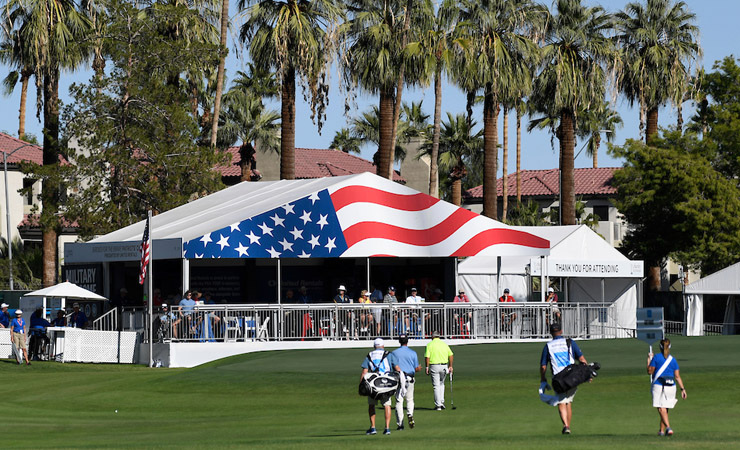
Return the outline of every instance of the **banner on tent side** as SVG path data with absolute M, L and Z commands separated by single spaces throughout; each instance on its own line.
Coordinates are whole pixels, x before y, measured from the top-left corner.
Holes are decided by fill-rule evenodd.
M 644 276 L 644 266 L 643 261 L 615 261 L 599 260 L 579 261 L 548 258 L 546 265 L 547 271 L 546 275 L 552 277 L 580 277 L 603 278 L 640 278 Z M 534 276 L 542 276 L 542 265 L 539 258 L 532 258 L 530 261 L 530 274 Z
M 141 240 L 136 241 L 106 242 L 72 243 L 66 243 L 64 249 L 64 259 L 66 264 L 78 263 L 101 262 L 136 261 L 140 261 L 141 257 Z M 181 238 L 170 238 L 168 239 L 155 239 L 152 244 L 153 248 L 152 254 L 156 260 L 165 259 L 179 259 L 183 257 L 182 242 Z
M 636 311 L 636 335 L 637 339 L 641 340 L 651 345 L 657 341 L 663 339 L 664 333 L 664 324 L 663 320 L 664 316 L 664 311 L 662 307 L 660 308 L 638 308 Z

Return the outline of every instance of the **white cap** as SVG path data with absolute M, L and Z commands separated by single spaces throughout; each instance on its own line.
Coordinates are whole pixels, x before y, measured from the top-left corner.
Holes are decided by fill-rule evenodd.
M 384 347 L 384 340 L 381 338 L 376 338 L 373 343 L 375 348 L 379 348 Z
M 5 308 L 9 307 L 9 304 L 5 303 L 2 303 L 0 306 L 0 308 Z
M 18 309 L 16 309 L 15 312 L 16 315 L 21 315 L 23 314 L 22 310 Z
M 160 306 L 163 308 L 168 308 L 168 305 L 165 303 L 164 303 Z
M 344 285 L 340 285 L 337 290 L 346 291 L 346 289 Z
M 548 290 L 548 292 L 554 292 L 554 289 L 551 287 L 549 287 Z
M 366 291 L 364 295 L 367 296 L 371 296 L 371 292 L 369 291 L 370 290 Z

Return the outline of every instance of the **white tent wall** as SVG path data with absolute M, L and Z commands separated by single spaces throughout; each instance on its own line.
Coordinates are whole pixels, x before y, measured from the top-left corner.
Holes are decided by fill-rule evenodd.
M 684 305 L 686 328 L 686 334 L 690 336 L 696 336 L 703 335 L 704 331 L 703 303 L 703 294 L 724 295 L 740 295 L 740 261 L 706 277 L 700 279 L 686 286 L 684 292 Z M 727 332 L 728 326 L 723 326 L 723 333 Z M 729 317 L 727 309 L 725 313 L 725 318 Z M 729 300 L 726 308 L 731 308 Z
M 614 305 L 612 317 L 601 317 L 593 319 L 597 322 L 592 325 L 603 325 L 616 328 L 618 337 L 632 337 L 631 331 L 636 328 L 636 317 L 638 280 L 613 278 L 603 280 L 604 305 Z M 602 303 L 602 279 L 590 278 L 568 278 L 568 287 L 569 303 Z
M 703 294 L 690 294 L 683 296 L 684 300 L 685 322 L 685 335 L 690 336 L 701 336 L 704 334 L 703 303 Z
M 465 289 L 466 294 L 469 298 L 470 302 L 483 303 L 490 303 L 498 301 L 499 293 L 503 293 L 503 289 L 510 288 L 510 294 L 518 301 L 526 300 L 528 296 L 527 281 L 527 277 L 517 274 L 502 274 L 500 278 L 500 286 L 497 285 L 497 274 L 467 274 L 458 276 L 458 287 Z

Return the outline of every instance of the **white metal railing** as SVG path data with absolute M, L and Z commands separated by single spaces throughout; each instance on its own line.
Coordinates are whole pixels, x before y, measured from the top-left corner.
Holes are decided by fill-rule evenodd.
M 675 335 L 683 335 L 685 328 L 685 322 L 679 321 L 672 321 L 664 320 L 664 330 L 666 335 L 670 334 Z
M 102 331 L 118 331 L 118 308 L 112 308 L 111 310 L 94 320 L 92 324 L 92 329 Z
M 704 323 L 704 334 L 705 336 L 710 335 L 722 335 L 724 330 L 724 324 L 716 323 Z
M 371 339 L 376 337 L 393 338 L 405 332 L 412 338 L 429 338 L 433 331 L 439 331 L 444 338 L 473 339 L 529 339 L 549 337 L 549 325 L 555 321 L 561 322 L 565 335 L 578 338 L 610 338 L 634 336 L 634 330 L 620 327 L 616 319 L 616 309 L 610 305 L 580 304 L 561 305 L 556 311 L 545 303 L 492 303 L 488 304 L 426 303 L 419 305 L 399 304 L 332 304 L 286 305 L 267 304 L 251 305 L 203 305 L 191 309 L 172 307 L 170 313 L 156 312 L 154 323 L 154 339 L 158 342 L 222 342 L 276 340 L 348 340 Z M 135 320 L 139 326 L 124 327 L 130 330 L 140 330 L 147 337 L 145 314 L 140 310 L 141 320 Z M 124 311 L 124 317 L 131 317 L 137 313 Z

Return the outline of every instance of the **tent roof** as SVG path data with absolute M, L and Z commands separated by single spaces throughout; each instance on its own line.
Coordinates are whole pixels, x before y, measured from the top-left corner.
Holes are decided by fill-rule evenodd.
M 547 254 L 550 246 L 547 240 L 522 231 L 369 173 L 305 180 L 284 180 L 268 182 L 244 182 L 153 217 L 151 227 L 152 239 L 181 238 L 183 242 L 183 253 L 186 258 L 345 257 L 387 256 L 412 257 L 470 256 L 478 254 L 532 256 Z M 145 225 L 142 221 L 96 239 L 91 242 L 139 241 Z
M 740 294 L 740 262 L 737 263 L 687 285 L 684 292 L 687 294 L 716 294 L 725 295 Z
M 105 300 L 105 298 L 95 293 L 80 287 L 70 282 L 65 282 L 25 294 L 24 297 L 57 297 L 81 299 Z
M 549 257 L 553 259 L 574 260 L 591 260 L 596 259 L 603 260 L 628 261 L 629 259 L 609 244 L 605 240 L 586 225 L 574 225 L 570 226 L 531 226 L 511 227 L 517 230 L 538 236 L 549 241 L 551 246 Z M 491 258 L 480 256 L 465 259 L 458 267 L 458 273 L 465 274 L 481 274 L 496 273 L 496 258 Z M 513 257 L 502 260 L 501 274 L 516 274 L 525 273 L 525 268 L 530 261 L 530 257 Z

